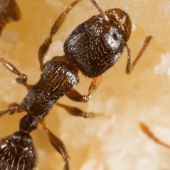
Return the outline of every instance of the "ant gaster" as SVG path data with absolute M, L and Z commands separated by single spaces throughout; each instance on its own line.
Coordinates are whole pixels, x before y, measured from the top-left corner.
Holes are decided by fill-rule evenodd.
M 70 4 L 54 23 L 51 29 L 49 37 L 45 39 L 44 43 L 40 46 L 38 55 L 40 66 L 42 73 L 40 78 L 35 85 L 27 85 L 27 77 L 25 74 L 21 74 L 10 62 L 3 58 L 0 58 L 0 62 L 10 71 L 18 76 L 16 79 L 17 82 L 24 85 L 29 92 L 20 104 L 13 103 L 5 110 L 0 111 L 0 117 L 4 116 L 7 114 L 11 115 L 15 113 L 19 113 L 26 111 L 27 115 L 22 118 L 20 122 L 19 131 L 0 140 L 0 169 L 25 170 L 35 169 L 37 165 L 37 155 L 30 132 L 36 129 L 39 122 L 47 134 L 52 145 L 62 156 L 65 162 L 64 170 L 69 170 L 69 157 L 63 142 L 48 129 L 44 122 L 45 118 L 53 106 L 55 104 L 67 110 L 69 114 L 86 118 L 92 118 L 98 115 L 94 113 L 82 111 L 81 109 L 75 107 L 71 107 L 63 104 L 57 103 L 58 99 L 65 95 L 72 100 L 79 102 L 87 102 L 92 97 L 102 80 L 103 73 L 116 63 L 116 62 L 120 57 L 126 47 L 128 54 L 128 58 L 126 70 L 126 74 L 130 74 L 135 65 L 151 39 L 151 36 L 147 37 L 143 46 L 139 54 L 131 65 L 131 54 L 130 49 L 127 43 L 131 34 L 131 21 L 127 13 L 119 9 L 110 9 L 104 12 L 100 7 L 97 0 L 91 0 L 91 2 L 100 13 L 99 15 L 92 17 L 77 27 L 66 40 L 64 44 L 64 49 L 65 55 L 60 57 L 56 56 L 44 64 L 43 61 L 45 55 L 52 41 L 52 39 L 63 23 L 67 15 L 72 8 L 82 0 L 77 0 Z M 82 95 L 75 90 L 74 89 L 79 81 L 78 74 L 79 70 L 87 77 L 93 78 L 87 95 Z
M 10 22 L 11 21 L 17 21 L 21 18 L 21 14 L 18 6 L 16 2 L 14 1 L 16 0 L 0 0 L 0 36 L 1 34 L 1 33 L 6 24 Z

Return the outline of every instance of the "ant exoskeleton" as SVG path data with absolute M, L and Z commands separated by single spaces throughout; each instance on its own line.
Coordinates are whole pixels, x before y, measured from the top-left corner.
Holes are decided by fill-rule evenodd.
M 104 12 L 99 6 L 97 0 L 91 0 L 91 2 L 100 13 L 100 15 L 94 16 L 78 26 L 67 39 L 64 45 L 64 49 L 65 55 L 63 56 L 53 58 L 44 64 L 43 61 L 45 55 L 51 43 L 53 37 L 59 29 L 70 10 L 82 0 L 77 0 L 70 4 L 54 23 L 51 29 L 49 37 L 45 39 L 44 43 L 40 46 L 38 54 L 40 69 L 42 72 L 40 79 L 35 85 L 31 85 L 27 84 L 27 77 L 25 74 L 21 74 L 10 62 L 3 58 L 0 58 L 0 61 L 8 70 L 17 75 L 16 81 L 26 87 L 29 92 L 20 104 L 14 103 L 9 105 L 8 109 L 0 111 L 0 117 L 4 116 L 8 114 L 11 115 L 15 113 L 20 113 L 26 110 L 27 114 L 20 121 L 19 130 L 11 135 L 0 140 L 0 169 L 2 170 L 6 169 L 15 170 L 31 170 L 36 168 L 37 164 L 37 156 L 35 147 L 34 147 L 32 138 L 29 134 L 37 128 L 39 122 L 47 134 L 51 143 L 54 147 L 62 156 L 65 162 L 64 170 L 69 170 L 69 157 L 63 142 L 48 129 L 44 122 L 45 118 L 53 106 L 55 104 L 67 110 L 69 114 L 86 118 L 92 118 L 98 115 L 92 112 L 86 112 L 76 107 L 72 107 L 57 103 L 58 99 L 65 95 L 72 100 L 79 102 L 87 102 L 93 95 L 97 89 L 101 81 L 102 81 L 103 73 L 116 63 L 116 62 L 120 57 L 126 47 L 128 54 L 128 58 L 126 70 L 126 74 L 130 74 L 140 57 L 151 40 L 151 36 L 147 37 L 143 46 L 140 52 L 133 63 L 131 65 L 131 54 L 130 49 L 127 43 L 131 34 L 131 21 L 127 13 L 126 13 L 120 9 L 110 9 Z M 79 81 L 78 74 L 79 70 L 86 76 L 93 79 L 87 95 L 82 95 L 75 90 L 74 89 Z
M 21 14 L 18 6 L 16 2 L 14 1 L 16 0 L 0 0 L 0 36 L 1 34 L 1 33 L 6 24 L 10 22 L 11 21 L 17 21 L 21 18 Z

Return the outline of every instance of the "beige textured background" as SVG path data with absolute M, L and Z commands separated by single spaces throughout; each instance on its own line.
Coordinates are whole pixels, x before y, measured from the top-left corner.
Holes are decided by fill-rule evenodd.
M 170 144 L 170 108 L 169 104 L 170 94 L 170 83 L 168 75 L 170 66 L 170 57 L 165 55 L 162 66 L 157 67 L 161 62 L 161 56 L 170 53 L 170 5 L 168 0 L 156 0 L 152 1 L 146 0 L 131 0 L 127 1 L 123 0 L 99 0 L 102 9 L 106 10 L 112 8 L 120 8 L 126 11 L 131 18 L 133 25 L 133 30 L 129 43 L 131 49 L 133 58 L 136 56 L 142 45 L 146 35 L 152 35 L 154 38 L 134 71 L 130 76 L 125 74 L 125 70 L 127 59 L 127 52 L 125 51 L 120 59 L 115 66 L 108 70 L 105 75 L 104 80 L 95 95 L 88 104 L 81 104 L 72 102 L 64 96 L 60 101 L 89 111 L 102 112 L 112 115 L 110 119 L 104 117 L 93 120 L 86 120 L 82 118 L 76 118 L 71 116 L 63 110 L 54 106 L 46 120 L 48 127 L 59 137 L 63 140 L 65 144 L 71 159 L 70 164 L 72 170 L 141 170 L 145 169 L 154 170 L 170 170 L 170 150 L 156 144 L 147 137 L 141 130 L 137 124 L 141 121 L 145 122 L 159 138 Z M 17 0 L 22 13 L 22 20 L 16 23 L 11 23 L 7 25 L 0 39 L 0 55 L 5 57 L 18 67 L 20 71 L 28 75 L 28 83 L 32 84 L 36 83 L 40 75 L 37 54 L 40 45 L 48 35 L 50 28 L 55 20 L 59 15 L 68 5 L 72 1 L 68 0 Z M 88 0 L 84 0 L 71 12 L 63 25 L 55 37 L 52 47 L 47 55 L 47 60 L 56 55 L 62 55 L 62 45 L 66 38 L 77 25 L 89 18 L 93 15 L 98 13 Z M 39 127 L 32 135 L 38 150 L 39 157 L 38 170 L 62 170 L 64 164 L 62 158 L 53 148 L 50 144 L 44 131 Z M 5 109 L 8 105 L 14 101 L 20 103 L 26 94 L 26 90 L 20 85 L 15 82 L 15 76 L 1 66 L 0 71 L 0 108 Z M 18 124 L 23 114 L 3 117 L 0 121 L 0 137 L 11 134 L 18 129 Z M 86 94 L 90 80 L 80 74 L 80 83 L 76 88 L 81 92 Z M 159 74 L 165 72 L 164 76 Z

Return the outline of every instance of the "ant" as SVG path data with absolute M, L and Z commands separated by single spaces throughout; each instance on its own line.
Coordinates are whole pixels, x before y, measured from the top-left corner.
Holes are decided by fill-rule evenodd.
M 0 0 L 0 36 L 1 34 L 1 33 L 6 24 L 10 22 L 11 21 L 18 21 L 21 17 L 21 13 L 17 4 L 15 1 L 16 0 Z
M 104 12 L 100 7 L 97 0 L 90 0 L 94 7 L 98 10 L 100 14 L 92 17 L 77 27 L 66 40 L 64 44 L 64 49 L 65 55 L 61 56 L 56 56 L 44 63 L 44 57 L 49 48 L 53 37 L 57 32 L 68 14 L 81 0 L 76 0 L 68 6 L 64 12 L 60 14 L 58 18 L 54 23 L 48 37 L 40 47 L 38 53 L 39 62 L 42 73 L 38 82 L 34 85 L 27 84 L 27 76 L 16 69 L 17 68 L 4 58 L 0 58 L 0 62 L 10 71 L 18 76 L 16 79 L 17 83 L 24 85 L 29 92 L 20 104 L 14 103 L 9 105 L 8 109 L 0 111 L 0 117 L 7 115 L 7 114 L 12 115 L 16 113 L 27 112 L 27 114 L 20 121 L 19 130 L 11 135 L 0 140 L 0 170 L 9 169 L 16 170 L 21 169 L 28 170 L 37 168 L 37 153 L 30 133 L 37 129 L 38 124 L 40 123 L 47 134 L 50 142 L 55 149 L 61 154 L 65 162 L 64 170 L 69 170 L 69 156 L 63 143 L 63 142 L 50 131 L 44 122 L 46 117 L 54 104 L 67 110 L 70 115 L 88 118 L 96 117 L 99 115 L 92 112 L 86 112 L 76 107 L 73 107 L 58 103 L 57 100 L 65 95 L 73 101 L 82 102 L 87 102 L 94 94 L 101 82 L 102 81 L 103 73 L 115 64 L 122 54 L 126 47 L 128 54 L 128 59 L 125 73 L 130 74 L 139 59 L 152 38 L 151 36 L 147 37 L 141 50 L 132 64 L 131 63 L 131 54 L 130 49 L 127 43 L 130 37 L 132 26 L 130 18 L 127 13 L 117 8 L 108 10 Z M 86 76 L 92 79 L 87 95 L 82 95 L 74 89 L 79 82 L 78 72 L 81 71 Z

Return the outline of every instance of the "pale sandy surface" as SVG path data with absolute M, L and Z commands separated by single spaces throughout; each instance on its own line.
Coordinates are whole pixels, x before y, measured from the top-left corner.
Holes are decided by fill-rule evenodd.
M 120 8 L 126 11 L 131 18 L 134 30 L 129 42 L 133 57 L 135 57 L 143 43 L 146 35 L 152 35 L 154 38 L 149 47 L 138 64 L 135 70 L 130 76 L 125 74 L 125 68 L 127 60 L 127 53 L 125 52 L 115 66 L 106 72 L 104 80 L 95 95 L 88 104 L 82 104 L 71 102 L 67 98 L 63 97 L 60 101 L 89 111 L 102 112 L 112 115 L 110 119 L 104 117 L 93 120 L 85 120 L 81 118 L 72 117 L 63 110 L 55 106 L 51 111 L 46 120 L 48 127 L 58 136 L 64 141 L 71 158 L 71 170 L 170 170 L 170 150 L 156 144 L 147 137 L 139 128 L 138 123 L 142 121 L 149 125 L 153 132 L 164 141 L 170 144 L 170 108 L 169 104 L 170 94 L 170 80 L 168 76 L 170 73 L 170 56 L 165 54 L 170 53 L 170 4 L 168 0 L 131 0 L 127 1 L 123 0 L 100 0 L 99 2 L 104 10 L 112 8 Z M 9 60 L 14 64 L 24 73 L 28 75 L 30 84 L 36 83 L 40 75 L 37 54 L 40 45 L 48 35 L 51 26 L 53 22 L 72 0 L 17 0 L 22 12 L 22 20 L 17 23 L 12 23 L 7 26 L 0 38 L 0 54 Z M 62 55 L 62 45 L 67 37 L 76 26 L 98 12 L 92 6 L 88 0 L 85 0 L 72 11 L 54 39 L 54 42 L 51 49 L 47 55 L 48 60 L 56 55 Z M 44 131 L 39 127 L 32 135 L 38 150 L 39 156 L 39 170 L 61 170 L 64 164 L 62 158 L 53 148 L 50 144 Z M 1 66 L 0 71 L 0 108 L 6 108 L 12 102 L 21 102 L 23 98 L 27 93 L 25 89 L 14 81 L 15 75 L 11 74 Z M 0 119 L 0 137 L 11 134 L 18 129 L 19 120 L 23 115 L 6 116 L 5 118 Z M 86 94 L 90 80 L 80 74 L 81 81 L 77 88 L 81 92 Z M 161 65 L 161 57 L 163 54 L 163 60 Z

